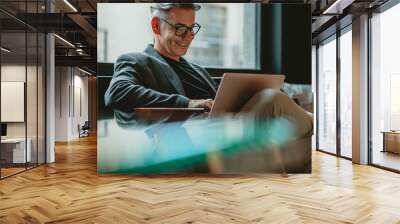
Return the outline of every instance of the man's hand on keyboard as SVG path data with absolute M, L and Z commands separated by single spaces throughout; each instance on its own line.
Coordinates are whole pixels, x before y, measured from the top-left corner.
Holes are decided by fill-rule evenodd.
M 204 108 L 210 110 L 211 110 L 212 104 L 213 106 L 214 100 L 212 99 L 204 99 L 199 100 L 190 100 L 189 103 L 188 107 L 191 108 Z

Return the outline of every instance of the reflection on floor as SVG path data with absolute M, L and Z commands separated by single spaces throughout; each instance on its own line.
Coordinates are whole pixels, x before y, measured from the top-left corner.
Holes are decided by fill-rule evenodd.
M 98 175 L 96 171 L 96 138 L 90 137 L 74 142 L 56 145 L 56 163 L 38 167 L 21 174 L 0 181 L 0 223 L 165 223 L 399 223 L 400 217 L 400 191 L 400 175 L 395 173 L 369 166 L 356 165 L 347 160 L 338 158 L 327 154 L 314 151 L 312 174 L 290 175 L 286 177 L 279 175 L 196 176 L 182 176 L 176 175 L 160 176 Z
M 389 152 L 383 152 L 376 150 L 373 155 L 373 164 L 375 164 L 393 169 L 398 170 L 400 171 L 400 155 L 395 153 Z
M 1 168 L 1 177 L 3 178 L 14 174 L 25 170 L 25 167 L 21 168 Z
M 13 164 L 9 164 L 7 165 L 3 164 L 4 167 L 1 168 L 1 178 L 3 178 L 7 177 L 11 175 L 13 175 L 26 170 L 27 169 L 33 168 L 37 166 L 37 164 L 35 163 L 27 163 L 25 167 L 25 164 L 17 164 L 19 165 Z

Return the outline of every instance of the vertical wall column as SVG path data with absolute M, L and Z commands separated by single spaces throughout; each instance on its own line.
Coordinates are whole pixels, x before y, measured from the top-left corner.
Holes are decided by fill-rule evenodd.
M 47 34 L 46 37 L 46 163 L 51 163 L 55 161 L 55 147 L 54 143 L 55 129 L 55 42 L 53 34 Z
M 45 107 L 46 113 L 46 158 L 46 163 L 50 163 L 55 162 L 55 143 L 54 139 L 55 133 L 55 43 L 54 34 L 48 33 L 46 36 L 46 68 L 46 109 Z M 51 13 L 49 12 L 54 12 L 54 7 L 51 1 L 46 1 L 46 12 Z
M 352 93 L 353 97 L 352 106 L 352 159 L 354 163 L 363 164 L 368 164 L 368 88 L 368 15 L 361 15 L 360 17 L 353 19 L 352 30 L 353 31 L 352 38 L 353 51 L 352 56 L 352 65 L 353 63 L 352 71 L 353 75 L 352 84 Z

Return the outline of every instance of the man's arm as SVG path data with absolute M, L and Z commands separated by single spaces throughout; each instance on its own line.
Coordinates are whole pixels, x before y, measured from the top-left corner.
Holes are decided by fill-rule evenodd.
M 104 97 L 106 106 L 108 106 L 125 111 L 130 111 L 136 107 L 188 107 L 189 103 L 189 99 L 183 95 L 175 94 L 165 94 L 142 85 L 143 76 L 141 76 L 146 74 L 145 68 L 139 64 L 131 57 L 127 55 L 123 55 L 117 60 L 113 77 Z

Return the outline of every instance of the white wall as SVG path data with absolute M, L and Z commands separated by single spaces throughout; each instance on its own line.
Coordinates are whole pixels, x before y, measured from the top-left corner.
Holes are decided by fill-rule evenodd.
M 29 87 L 35 86 L 32 88 L 27 88 L 27 106 L 28 106 L 27 110 L 28 132 L 28 137 L 30 137 L 29 134 L 35 132 L 36 136 L 36 124 L 37 118 L 36 112 L 37 103 L 36 94 L 36 80 L 31 80 L 30 75 L 32 74 L 36 74 L 36 67 L 27 65 L 29 66 L 14 64 L 7 64 L 1 66 L 1 81 L 7 82 L 8 81 L 12 81 L 23 82 L 27 83 L 25 79 L 26 77 L 26 72 L 28 72 L 28 81 Z M 7 137 L 25 137 L 25 130 L 26 122 L 7 122 Z M 1 108 L 1 110 L 6 110 L 9 108 Z
M 78 124 L 83 125 L 85 121 L 88 121 L 88 77 L 75 68 L 69 67 L 56 67 L 55 100 L 55 122 L 56 128 L 55 137 L 55 141 L 67 141 L 79 138 L 78 137 Z
M 15 64 L 13 65 L 2 65 L 1 68 L 1 81 L 18 81 L 25 82 L 26 69 L 25 65 L 21 65 Z M 25 122 L 8 122 L 7 125 L 7 137 L 25 137 Z M 1 110 L 7 110 L 7 108 L 1 108 Z M 28 69 L 29 71 L 29 66 Z
M 45 133 L 44 106 L 45 93 L 44 86 L 44 76 L 41 66 L 36 67 L 31 65 L 25 66 L 25 64 L 2 64 L 1 69 L 1 81 L 8 82 L 6 81 L 16 82 L 24 82 L 26 89 L 26 100 L 24 100 L 23 105 L 19 112 L 25 114 L 26 112 L 26 121 L 24 117 L 23 122 L 7 122 L 7 138 L 24 138 L 25 134 L 29 140 L 32 154 L 32 161 L 36 162 L 36 158 L 39 158 L 39 163 L 44 163 L 44 159 L 45 141 L 44 137 Z M 1 109 L 3 113 L 13 113 L 12 108 L 8 107 L 2 107 Z M 8 96 L 2 94 L 2 98 Z M 40 155 L 37 157 L 37 152 Z
M 77 70 L 75 70 L 74 73 L 74 84 L 73 82 L 74 89 L 74 93 L 73 91 L 74 96 L 72 96 L 74 100 L 74 106 L 72 109 L 72 121 L 71 126 L 72 128 L 70 134 L 73 138 L 77 138 L 79 134 L 78 131 L 78 127 L 77 129 L 78 124 L 83 125 L 85 121 L 88 121 L 88 77 L 86 76 L 81 76 L 84 74 L 79 72 L 77 75 Z
M 68 67 L 56 67 L 55 70 L 55 128 L 55 141 L 67 141 L 68 137 L 68 132 L 67 117 L 69 116 L 68 111 L 68 102 L 69 98 L 68 93 L 68 86 L 70 82 L 68 74 Z

